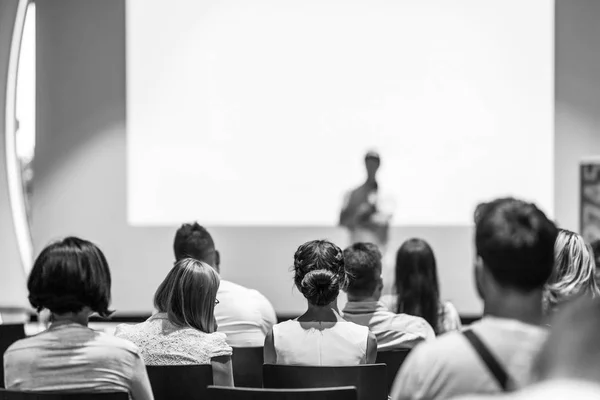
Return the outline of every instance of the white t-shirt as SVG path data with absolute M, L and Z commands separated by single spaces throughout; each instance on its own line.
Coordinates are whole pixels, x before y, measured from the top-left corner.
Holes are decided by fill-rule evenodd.
M 135 345 L 129 341 L 99 332 L 75 323 L 53 323 L 49 329 L 37 335 L 20 340 L 11 345 L 4 354 L 5 380 L 6 388 L 19 391 L 76 392 L 113 392 L 117 391 L 128 392 L 133 400 L 147 400 L 153 397 L 145 365 Z
M 366 363 L 366 352 L 369 333 L 369 328 L 348 321 L 326 322 L 300 322 L 296 320 L 290 320 L 273 326 L 273 341 L 277 359 L 275 363 L 286 365 L 331 366 L 357 365 Z
M 250 289 L 226 280 L 221 280 L 217 296 L 219 303 L 215 307 L 215 316 L 218 326 L 217 331 L 226 334 L 228 344 L 233 347 L 263 347 L 266 336 L 277 322 L 275 310 L 267 298 L 256 290 Z
M 460 332 L 449 332 L 436 340 L 419 345 L 411 352 L 397 376 L 391 394 L 392 400 L 415 399 L 445 399 L 467 394 L 495 394 L 501 392 L 501 388 L 480 357 Z M 486 316 L 482 320 L 471 325 L 471 329 L 476 333 L 508 373 L 515 388 L 524 387 L 529 381 L 531 366 L 547 335 L 546 329 L 514 320 Z

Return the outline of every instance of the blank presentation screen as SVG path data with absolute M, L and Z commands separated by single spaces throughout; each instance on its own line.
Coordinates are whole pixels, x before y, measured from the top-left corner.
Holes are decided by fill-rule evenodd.
M 332 226 L 337 223 L 345 192 L 365 182 L 364 154 L 371 149 L 382 155 L 378 179 L 381 197 L 393 214 L 393 225 L 471 225 L 473 209 L 479 202 L 500 196 L 515 196 L 535 201 L 551 215 L 553 207 L 553 144 L 554 2 L 549 0 L 179 0 L 127 0 L 128 220 L 134 226 L 176 225 L 193 219 L 208 225 Z

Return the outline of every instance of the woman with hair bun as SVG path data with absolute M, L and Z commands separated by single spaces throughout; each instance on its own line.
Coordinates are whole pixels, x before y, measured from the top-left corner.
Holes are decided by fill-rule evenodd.
M 294 256 L 294 284 L 308 301 L 308 310 L 301 317 L 275 325 L 265 340 L 264 352 L 266 364 L 336 366 L 366 364 L 375 362 L 377 347 L 375 336 L 366 327 L 344 320 L 339 313 L 337 305 L 337 297 L 348 281 L 342 250 L 331 242 L 324 240 L 316 240 L 305 243 L 298 248 Z

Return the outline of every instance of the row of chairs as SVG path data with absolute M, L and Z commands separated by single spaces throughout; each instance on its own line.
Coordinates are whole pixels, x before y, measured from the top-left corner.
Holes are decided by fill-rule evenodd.
M 264 360 L 262 347 L 257 347 L 253 348 L 233 348 L 232 364 L 234 375 L 234 382 L 237 387 L 259 388 L 263 387 L 263 366 Z M 378 364 L 385 364 L 387 367 L 387 379 L 386 386 L 389 393 L 396 375 L 405 359 L 409 353 L 410 349 L 400 349 L 393 351 L 386 351 L 378 352 L 376 362 Z
M 234 348 L 232 360 L 236 389 L 212 387 L 212 370 L 210 366 L 148 366 L 148 372 L 156 400 L 171 399 L 187 400 L 211 398 L 238 399 L 255 399 L 287 398 L 291 399 L 318 398 L 324 389 L 333 398 L 339 398 L 330 391 L 339 389 L 340 398 L 375 399 L 386 399 L 396 374 L 410 350 L 379 352 L 377 356 L 377 365 L 367 365 L 351 367 L 312 367 L 263 365 L 263 347 L 254 348 Z M 75 399 L 62 394 L 51 394 L 49 398 L 44 394 L 1 391 L 0 400 L 36 400 Z M 24 336 L 23 326 L 0 325 L 0 351 L 4 351 L 10 344 Z M 89 400 L 104 399 L 106 395 L 90 394 Z M 115 400 L 119 399 L 122 394 L 115 394 Z M 76 398 L 85 399 L 79 393 Z
M 225 388 L 213 386 L 213 373 L 211 365 L 147 366 L 148 373 L 155 400 L 240 399 L 257 399 L 266 400 L 274 398 L 302 399 L 307 398 L 317 399 L 324 395 L 323 390 L 335 399 L 384 400 L 388 399 L 388 373 L 386 364 L 377 364 L 353 366 L 296 366 L 264 364 L 261 368 L 264 388 Z M 0 400 L 71 400 L 75 398 L 89 400 L 125 400 L 128 396 L 123 397 L 123 393 L 78 395 L 74 397 L 70 394 L 53 394 L 17 392 L 3 390 L 0 394 Z
M 247 391 L 256 397 L 266 389 L 294 390 L 299 389 L 325 389 L 345 387 L 354 387 L 357 400 L 386 400 L 388 396 L 388 372 L 386 364 L 377 364 L 353 366 L 303 366 L 273 365 L 265 364 L 258 368 L 262 371 L 263 380 L 259 388 L 246 388 L 236 387 L 242 391 L 234 391 L 229 394 L 241 396 L 244 389 L 255 389 Z M 210 389 L 213 383 L 212 367 L 208 365 L 194 365 L 190 366 L 147 366 L 148 372 L 154 395 L 156 400 L 188 400 L 218 398 L 222 397 L 211 397 L 211 393 L 218 392 L 222 395 L 226 391 L 215 388 Z
M 229 388 L 209 386 L 206 393 L 207 398 L 198 396 L 194 399 L 203 400 L 357 400 L 357 391 L 355 387 L 344 387 L 313 389 L 292 389 L 288 390 L 272 389 L 242 388 Z M 17 392 L 0 389 L 0 400 L 128 400 L 128 394 L 123 392 L 117 393 L 95 394 L 60 394 L 52 393 L 46 394 L 26 392 Z

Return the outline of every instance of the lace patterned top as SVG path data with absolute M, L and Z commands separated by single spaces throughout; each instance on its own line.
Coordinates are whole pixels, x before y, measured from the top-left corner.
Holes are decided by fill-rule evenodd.
M 131 341 L 137 346 L 146 365 L 177 365 L 210 364 L 212 358 L 222 356 L 231 356 L 233 350 L 226 342 L 226 335 L 218 332 L 209 334 L 192 328 L 181 328 L 171 323 L 165 313 L 157 313 L 144 322 L 136 325 L 121 324 L 116 328 L 115 336 Z

